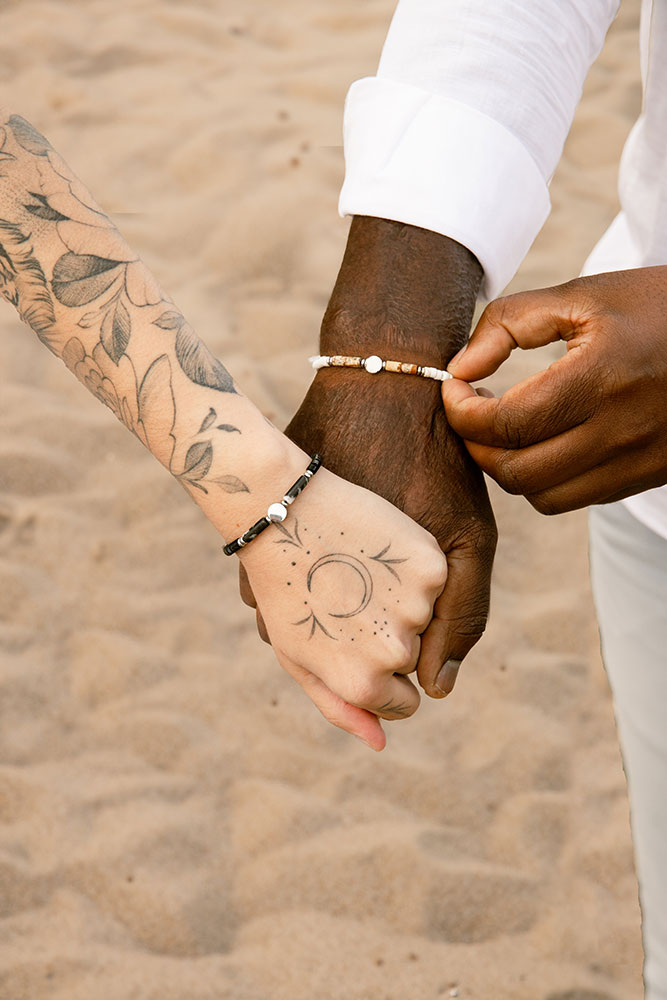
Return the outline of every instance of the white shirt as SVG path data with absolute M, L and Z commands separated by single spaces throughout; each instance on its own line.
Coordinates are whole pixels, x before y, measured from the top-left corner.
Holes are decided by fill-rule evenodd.
M 399 221 L 445 234 L 471 249 L 484 268 L 483 295 L 496 298 L 515 273 L 550 211 L 548 184 L 562 152 L 589 67 L 597 57 L 620 0 L 399 0 L 376 76 L 356 81 L 348 94 L 345 113 L 346 176 L 340 198 L 340 214 L 375 216 Z M 618 177 L 622 210 L 585 263 L 583 274 L 667 263 L 667 0 L 642 0 L 640 46 L 644 101 L 642 112 L 625 145 Z M 667 539 L 667 486 L 624 500 L 636 517 Z

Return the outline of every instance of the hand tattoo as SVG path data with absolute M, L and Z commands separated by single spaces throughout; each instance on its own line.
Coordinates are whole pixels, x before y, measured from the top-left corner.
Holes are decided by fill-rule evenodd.
M 305 595 L 304 606 L 308 612 L 305 616 L 294 622 L 295 626 L 310 626 L 309 640 L 319 633 L 335 641 L 342 637 L 333 634 L 334 623 L 329 623 L 328 619 L 346 620 L 357 617 L 368 608 L 374 595 L 373 567 L 366 564 L 365 560 L 385 567 L 400 585 L 400 578 L 393 565 L 407 562 L 407 558 L 385 558 L 392 544 L 388 543 L 377 555 L 368 556 L 360 549 L 358 555 L 342 552 L 328 552 L 316 558 L 305 572 Z M 338 580 L 345 580 L 346 599 L 351 586 L 354 595 L 350 606 L 332 608 L 330 604 L 326 611 L 313 608 L 315 579 L 316 574 L 328 567 L 330 585 L 327 589 L 327 596 L 331 593 L 331 570 Z M 301 537 L 297 518 L 291 531 L 283 524 L 276 524 L 283 537 L 275 540 L 274 544 L 284 546 L 285 554 L 292 547 L 303 551 L 305 555 L 311 555 L 311 551 Z M 381 618 L 373 619 L 373 634 L 383 633 L 388 622 Z M 386 600 L 400 600 L 394 596 L 388 598 L 393 588 L 389 587 Z M 293 559 L 291 565 L 298 574 L 298 563 Z M 288 580 L 287 585 L 292 586 L 293 580 Z M 383 605 L 382 615 L 388 610 Z M 344 629 L 339 627 L 338 631 L 344 634 Z M 309 529 L 302 528 L 304 534 Z M 355 576 L 350 576 L 350 569 Z

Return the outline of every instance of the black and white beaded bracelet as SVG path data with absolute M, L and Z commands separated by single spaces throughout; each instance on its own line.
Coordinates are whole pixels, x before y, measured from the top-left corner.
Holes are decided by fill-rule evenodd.
M 250 527 L 243 535 L 223 547 L 224 555 L 233 555 L 263 532 L 271 523 L 282 522 L 287 517 L 287 509 L 305 488 L 312 477 L 322 465 L 320 455 L 315 454 L 306 470 L 285 494 L 280 502 L 272 503 L 267 510 L 267 514 Z

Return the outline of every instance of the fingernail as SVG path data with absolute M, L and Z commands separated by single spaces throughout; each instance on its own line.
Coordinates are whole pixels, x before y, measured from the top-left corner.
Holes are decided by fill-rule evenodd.
M 448 368 L 455 364 L 459 361 L 466 350 L 468 345 L 466 344 L 463 348 L 458 351 L 450 360 L 448 364 Z
M 454 687 L 462 661 L 454 659 L 449 659 L 442 667 L 435 681 L 435 687 L 446 695 L 450 694 Z

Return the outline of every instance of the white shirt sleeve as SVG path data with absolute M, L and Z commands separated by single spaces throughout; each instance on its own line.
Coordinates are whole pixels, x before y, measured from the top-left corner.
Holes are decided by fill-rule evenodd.
M 515 273 L 550 211 L 548 183 L 560 156 L 590 66 L 599 52 L 620 0 L 399 0 L 376 76 L 356 81 L 347 97 L 344 123 L 346 174 L 339 205 L 341 215 L 367 215 L 396 220 L 445 234 L 471 249 L 484 268 L 483 295 L 495 298 Z

